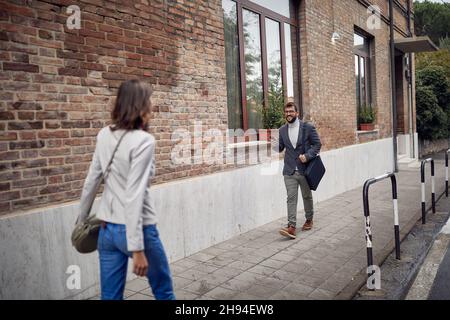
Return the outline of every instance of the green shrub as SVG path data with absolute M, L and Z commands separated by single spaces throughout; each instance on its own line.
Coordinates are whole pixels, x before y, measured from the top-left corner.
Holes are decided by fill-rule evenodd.
M 372 107 L 364 105 L 363 104 L 359 110 L 359 123 L 373 123 L 375 120 L 376 114 Z
M 416 89 L 417 123 L 417 130 L 420 137 L 427 140 L 434 140 L 448 137 L 448 132 L 447 115 L 438 104 L 438 101 L 431 87 L 418 85 Z
M 450 85 L 444 68 L 436 65 L 430 65 L 417 70 L 416 75 L 416 94 L 417 116 L 417 130 L 421 138 L 431 140 L 446 138 L 450 129 L 450 94 L 449 89 Z
M 437 98 L 437 102 L 444 111 L 449 107 L 450 101 L 450 96 L 449 89 L 450 85 L 448 80 L 446 76 L 446 73 L 443 67 L 434 65 L 430 65 L 418 70 L 416 74 L 417 84 L 421 86 L 427 86 L 431 88 Z

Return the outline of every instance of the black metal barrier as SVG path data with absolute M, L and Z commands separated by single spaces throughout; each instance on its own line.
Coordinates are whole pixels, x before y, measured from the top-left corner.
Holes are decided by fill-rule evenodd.
M 448 154 L 450 151 L 450 149 L 448 149 L 445 153 L 445 192 L 447 198 L 448 196 Z
M 426 216 L 425 195 L 425 167 L 426 163 L 431 162 L 431 169 L 432 191 L 432 212 L 434 213 L 436 212 L 435 205 L 435 187 L 434 166 L 434 160 L 431 158 L 429 158 L 421 161 L 421 180 L 422 208 L 422 224 L 426 224 Z
M 397 190 L 397 185 L 396 178 L 394 173 L 387 173 L 387 174 L 374 178 L 372 178 L 366 181 L 363 188 L 363 200 L 365 220 L 365 231 L 367 250 L 367 261 L 369 269 L 373 265 L 372 238 L 372 232 L 371 234 L 370 220 L 369 203 L 368 196 L 369 186 L 377 182 L 390 177 L 392 186 L 392 194 L 394 210 L 394 223 L 395 245 L 396 259 L 400 260 L 400 245 L 399 224 L 398 213 Z M 369 271 L 367 272 L 369 277 L 374 273 Z

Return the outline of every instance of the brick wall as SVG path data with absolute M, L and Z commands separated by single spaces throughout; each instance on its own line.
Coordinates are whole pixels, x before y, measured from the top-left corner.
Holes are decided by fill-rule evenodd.
M 0 214 L 78 199 L 95 145 L 95 137 L 98 131 L 107 124 L 117 88 L 124 79 L 139 78 L 152 84 L 154 89 L 152 100 L 154 112 L 150 130 L 157 140 L 157 172 L 156 183 L 223 170 L 233 166 L 197 164 L 172 166 L 171 152 L 174 142 L 170 140 L 173 130 L 181 128 L 193 130 L 194 120 L 202 122 L 204 132 L 210 128 L 227 129 L 227 114 L 222 12 L 220 0 L 143 0 L 137 1 L 113 0 L 48 0 L 42 1 L 0 0 Z M 382 22 L 382 29 L 375 32 L 374 84 L 372 88 L 375 106 L 378 112 L 377 125 L 380 133 L 358 137 L 356 130 L 356 110 L 353 55 L 353 28 L 355 24 L 365 30 L 366 8 L 354 0 L 332 1 L 305 0 L 300 2 L 300 45 L 303 106 L 308 118 L 317 125 L 325 150 L 390 136 L 389 34 L 387 25 Z M 75 3 L 81 8 L 81 30 L 68 30 L 66 7 Z M 330 40 L 333 30 L 340 31 L 341 39 L 334 47 Z
M 1 62 L 0 123 L 0 212 L 5 213 L 79 198 L 82 186 L 95 146 L 95 137 L 98 131 L 107 124 L 117 88 L 124 79 L 141 78 L 154 86 L 152 102 L 155 110 L 151 131 L 158 141 L 156 161 L 158 165 L 156 182 L 220 170 L 223 166 L 191 165 L 176 167 L 170 166 L 171 132 L 176 128 L 189 128 L 193 120 L 202 120 L 204 129 L 211 127 L 227 128 L 223 27 L 220 0 L 210 1 L 143 1 L 61 0 L 35 1 L 0 1 L 0 58 Z M 74 3 L 81 8 L 81 30 L 69 30 L 66 25 L 67 18 L 66 7 Z
M 354 25 L 366 30 L 367 15 L 365 7 L 350 0 L 345 0 L 338 3 L 329 1 L 324 2 L 306 1 L 307 26 L 303 31 L 307 40 L 307 52 L 309 60 L 307 65 L 309 78 L 309 105 L 304 107 L 309 109 L 311 120 L 318 126 L 323 144 L 323 150 L 354 144 L 358 142 L 357 129 L 357 115 L 355 87 L 353 43 Z M 373 74 L 376 80 L 372 88 L 374 106 L 378 113 L 377 123 L 381 133 L 376 138 L 389 137 L 390 127 L 389 76 L 388 51 L 388 36 L 387 27 L 382 23 L 382 29 L 373 34 L 376 49 Z M 331 36 L 336 30 L 341 38 L 333 45 L 331 41 Z
M 391 103 L 390 80 L 389 47 L 389 25 L 383 22 L 379 30 L 369 30 L 366 23 L 368 15 L 366 7 L 353 0 L 344 0 L 340 2 L 307 0 L 301 3 L 300 21 L 301 25 L 301 43 L 303 99 L 305 111 L 318 128 L 323 144 L 323 150 L 326 150 L 388 137 L 391 136 Z M 375 134 L 358 134 L 356 125 L 357 117 L 354 70 L 353 41 L 354 25 L 374 36 L 371 69 L 372 89 L 372 103 L 377 112 L 376 127 L 379 131 Z M 331 41 L 331 36 L 336 30 L 342 38 L 333 45 Z M 383 8 L 384 0 L 377 3 Z

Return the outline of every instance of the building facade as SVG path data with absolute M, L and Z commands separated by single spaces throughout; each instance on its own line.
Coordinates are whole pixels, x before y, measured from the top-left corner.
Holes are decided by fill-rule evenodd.
M 251 149 L 267 146 L 262 129 L 275 126 L 264 115 L 264 111 L 290 100 L 298 104 L 305 119 L 314 123 L 322 140 L 322 157 L 327 167 L 327 174 L 315 196 L 317 202 L 362 185 L 367 178 L 393 170 L 393 112 L 391 96 L 389 9 L 387 0 L 298 1 L 242 0 L 142 0 L 133 2 L 117 0 L 57 0 L 35 1 L 0 1 L 0 214 L 1 256 L 11 256 L 11 252 L 22 252 L 9 259 L 1 259 L 0 269 L 8 275 L 0 286 L 0 298 L 35 297 L 38 288 L 42 298 L 87 297 L 98 282 L 96 256 L 79 256 L 70 246 L 70 233 L 77 214 L 78 201 L 94 149 L 96 133 L 108 123 L 117 88 L 126 79 L 139 78 L 153 85 L 153 118 L 149 130 L 157 140 L 157 176 L 152 182 L 162 238 L 171 262 L 285 215 L 286 207 L 280 160 L 272 158 L 269 164 L 276 174 L 265 174 L 266 164 L 251 161 Z M 399 51 L 395 54 L 396 114 L 398 154 L 414 159 L 417 153 L 414 103 L 413 72 L 408 71 L 408 56 Z M 409 37 L 413 22 L 409 0 L 396 0 L 393 7 L 396 39 Z M 68 290 L 65 285 L 67 267 L 75 264 L 83 270 L 82 290 Z M 360 130 L 359 112 L 364 106 L 375 111 L 374 130 Z M 15 266 L 40 263 L 43 267 L 22 279 L 23 270 L 15 270 Z

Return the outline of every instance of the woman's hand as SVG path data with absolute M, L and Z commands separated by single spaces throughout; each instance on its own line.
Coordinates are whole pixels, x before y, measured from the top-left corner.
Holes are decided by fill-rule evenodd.
M 148 268 L 148 264 L 144 251 L 135 251 L 137 252 L 133 252 L 133 273 L 134 273 L 139 276 L 146 276 L 147 274 Z

